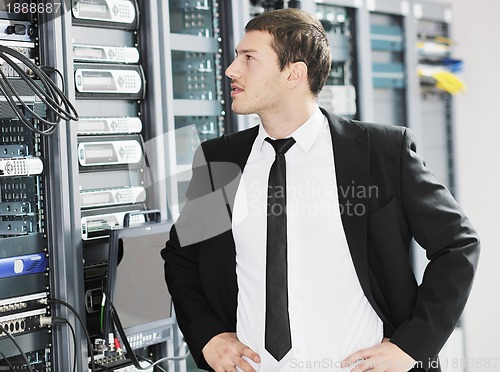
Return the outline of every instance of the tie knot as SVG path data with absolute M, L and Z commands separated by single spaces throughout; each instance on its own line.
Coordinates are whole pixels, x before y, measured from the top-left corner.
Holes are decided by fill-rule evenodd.
M 265 140 L 270 143 L 273 147 L 277 155 L 278 154 L 284 154 L 294 145 L 296 141 L 292 138 L 290 138 L 274 140 L 266 136 Z

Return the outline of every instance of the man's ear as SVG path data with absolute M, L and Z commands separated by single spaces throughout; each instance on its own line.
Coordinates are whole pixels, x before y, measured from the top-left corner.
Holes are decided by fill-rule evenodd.
M 307 84 L 307 74 L 308 70 L 307 66 L 304 62 L 300 61 L 296 62 L 290 64 L 288 68 L 289 70 L 289 74 L 287 78 L 287 85 L 291 90 L 298 86 L 302 84 Z

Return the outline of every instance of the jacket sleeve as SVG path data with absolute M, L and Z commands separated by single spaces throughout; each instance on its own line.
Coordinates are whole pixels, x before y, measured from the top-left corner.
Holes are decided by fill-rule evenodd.
M 214 314 L 204 293 L 199 267 L 199 251 L 202 244 L 202 234 L 199 229 L 204 224 L 200 219 L 204 218 L 196 202 L 212 192 L 212 183 L 210 179 L 210 171 L 204 157 L 201 145 L 197 150 L 193 163 L 193 175 L 186 194 L 188 200 L 177 221 L 171 229 L 169 239 L 160 254 L 164 260 L 165 279 L 172 298 L 178 323 L 193 356 L 199 367 L 205 369 L 210 369 L 203 356 L 202 349 L 213 336 L 228 331 L 221 321 Z M 194 203 L 195 207 L 189 206 Z
M 401 203 L 416 242 L 425 249 L 427 257 L 430 261 L 425 270 L 422 283 L 419 287 L 412 315 L 392 334 L 391 341 L 419 362 L 423 363 L 423 368 L 427 370 L 429 361 L 434 360 L 458 322 L 470 292 L 478 261 L 480 248 L 478 235 L 448 190 L 436 180 L 416 151 L 411 131 L 407 129 L 403 136 L 401 152 L 400 177 Z

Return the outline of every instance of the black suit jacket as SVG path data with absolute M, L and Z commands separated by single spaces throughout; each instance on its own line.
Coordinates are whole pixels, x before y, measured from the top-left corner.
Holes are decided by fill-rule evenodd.
M 417 154 L 410 130 L 403 127 L 378 125 L 344 119 L 322 111 L 328 118 L 332 138 L 342 220 L 350 251 L 357 275 L 366 297 L 383 322 L 385 336 L 416 360 L 427 370 L 458 322 L 470 291 L 479 255 L 479 240 L 471 224 L 447 189 L 437 181 Z M 192 179 L 187 192 L 188 203 L 217 191 L 224 190 L 227 215 L 209 218 L 212 208 L 208 202 L 205 211 L 184 208 L 162 253 L 165 263 L 165 278 L 173 299 L 179 325 L 199 367 L 210 369 L 202 355 L 202 349 L 211 338 L 219 333 L 236 331 L 237 288 L 235 249 L 230 223 L 227 229 L 210 238 L 184 246 L 179 243 L 178 230 L 194 231 L 210 220 L 230 220 L 238 177 L 216 171 L 218 164 L 235 163 L 238 171 L 243 171 L 252 146 L 258 132 L 258 126 L 250 129 L 204 142 L 195 157 Z M 422 284 L 418 287 L 411 265 L 410 245 L 412 237 L 423 247 L 430 262 L 427 266 Z M 232 187 L 223 187 L 232 183 Z

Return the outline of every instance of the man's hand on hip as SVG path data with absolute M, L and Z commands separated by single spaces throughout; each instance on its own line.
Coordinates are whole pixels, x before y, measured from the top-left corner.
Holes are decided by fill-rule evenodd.
M 202 351 L 205 359 L 210 366 L 217 372 L 237 372 L 236 366 L 245 372 L 255 372 L 254 368 L 242 357 L 244 356 L 252 360 L 257 363 L 260 363 L 260 356 L 247 346 L 241 343 L 238 339 L 235 333 L 231 333 L 227 332 L 214 336 L 205 346 Z
M 345 368 L 351 365 L 357 364 L 350 372 L 362 372 L 366 371 L 375 372 L 405 372 L 410 370 L 416 362 L 415 360 L 396 345 L 390 342 L 389 338 L 384 338 L 382 342 L 376 346 L 353 353 L 342 361 L 342 367 Z

